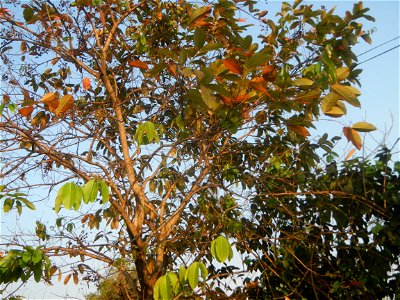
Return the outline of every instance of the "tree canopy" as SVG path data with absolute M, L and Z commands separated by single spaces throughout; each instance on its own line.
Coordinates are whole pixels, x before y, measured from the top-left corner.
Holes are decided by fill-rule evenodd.
M 285 297 L 304 298 L 339 298 L 344 296 L 383 295 L 397 290 L 397 273 L 391 271 L 397 258 L 399 243 L 396 216 L 398 208 L 398 168 L 392 169 L 386 159 L 376 165 L 355 160 L 340 168 L 335 167 L 335 141 L 317 127 L 320 116 L 339 118 L 346 114 L 346 105 L 360 107 L 357 59 L 351 48 L 361 39 L 370 42 L 369 33 L 363 29 L 363 20 L 374 21 L 359 1 L 341 17 L 333 10 L 300 2 L 284 3 L 275 18 L 257 7 L 257 1 L 178 1 L 84 0 L 70 1 L 32 0 L 28 2 L 13 2 L 0 8 L 0 55 L 7 72 L 3 76 L 0 131 L 2 135 L 1 151 L 3 162 L 1 196 L 4 211 L 34 209 L 33 198 L 42 195 L 36 205 L 50 204 L 54 211 L 54 223 L 36 222 L 36 242 L 29 243 L 15 238 L 9 241 L 0 262 L 0 282 L 8 283 L 31 278 L 50 282 L 57 277 L 65 282 L 100 279 L 95 261 L 111 267 L 122 277 L 123 296 L 127 299 L 167 299 L 190 297 L 221 299 L 234 295 L 254 299 Z M 360 133 L 375 130 L 373 125 L 363 121 L 338 129 L 358 149 L 363 148 Z M 243 268 L 231 261 L 234 251 L 243 257 Z M 67 267 L 57 264 L 57 257 L 67 257 L 70 263 Z M 251 22 L 257 25 L 258 36 L 248 31 Z M 312 138 L 308 128 L 316 128 L 320 138 Z M 241 287 L 234 289 L 229 280 Z

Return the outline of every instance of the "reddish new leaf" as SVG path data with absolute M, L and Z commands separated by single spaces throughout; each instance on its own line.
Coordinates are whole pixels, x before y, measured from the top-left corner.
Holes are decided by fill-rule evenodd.
M 242 66 L 237 60 L 233 59 L 224 59 L 223 62 L 224 66 L 230 71 L 239 75 L 242 75 L 243 73 L 243 68 Z

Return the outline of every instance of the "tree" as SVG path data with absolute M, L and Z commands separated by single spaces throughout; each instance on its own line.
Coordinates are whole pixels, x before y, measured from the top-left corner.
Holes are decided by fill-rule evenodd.
M 297 193 L 308 191 L 307 176 L 315 177 L 322 149 L 332 156 L 332 143 L 325 136 L 317 143 L 312 142 L 307 128 L 314 127 L 321 114 L 338 118 L 346 113 L 346 105 L 359 106 L 359 90 L 353 86 L 360 74 L 352 48 L 360 37 L 369 42 L 369 34 L 363 31 L 360 19 L 372 20 L 360 1 L 342 17 L 324 8 L 314 8 L 299 1 L 283 4 L 277 20 L 267 19 L 267 11 L 257 10 L 256 1 L 237 1 L 221 0 L 200 5 L 184 1 L 145 1 L 85 0 L 69 1 L 33 0 L 20 6 L 21 12 L 12 12 L 5 6 L 0 8 L 1 34 L 1 57 L 8 70 L 3 76 L 0 130 L 4 138 L 1 148 L 4 161 L 2 195 L 4 212 L 16 208 L 19 214 L 25 206 L 34 210 L 31 195 L 58 190 L 53 200 L 56 217 L 54 228 L 38 221 L 35 230 L 40 247 L 33 247 L 14 238 L 0 264 L 0 282 L 25 281 L 33 275 L 35 279 L 49 281 L 56 272 L 63 276 L 53 257 L 70 257 L 71 271 L 63 269 L 65 284 L 72 278 L 76 284 L 83 276 L 97 280 L 95 269 L 86 262 L 91 259 L 114 267 L 125 277 L 133 294 L 142 299 L 161 298 L 194 294 L 221 299 L 227 291 L 213 285 L 222 285 L 227 275 L 237 279 L 235 266 L 218 267 L 215 261 L 223 262 L 233 255 L 228 240 L 236 243 L 239 251 L 248 255 L 254 269 L 264 271 L 267 255 L 257 258 L 265 250 L 260 235 L 286 234 L 282 226 L 294 227 L 287 219 L 291 209 L 282 214 L 282 201 L 291 200 L 296 212 Z M 365 122 L 359 122 L 343 129 L 344 134 L 359 150 L 362 146 L 359 131 L 373 131 L 374 126 Z M 261 33 L 258 42 L 245 33 L 248 23 L 240 15 L 247 16 L 259 25 Z M 297 285 L 286 280 L 282 294 L 298 294 Z M 132 264 L 136 267 L 137 279 L 130 276 L 125 267 Z M 274 253 L 280 265 L 287 268 L 285 257 Z M 289 234 L 288 241 L 289 249 L 297 238 Z M 307 257 L 297 259 L 300 264 L 308 265 Z M 278 248 L 287 249 L 283 238 Z M 283 279 L 280 269 L 273 275 Z M 277 214 L 269 218 L 270 209 Z M 249 241 L 248 232 L 255 235 Z

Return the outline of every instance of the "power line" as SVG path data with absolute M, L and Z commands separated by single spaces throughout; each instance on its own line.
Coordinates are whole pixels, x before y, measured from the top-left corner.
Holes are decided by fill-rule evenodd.
M 397 45 L 389 49 L 374 56 L 361 62 L 357 64 L 357 66 L 363 63 L 371 60 L 382 55 L 391 51 L 399 47 L 400 47 L 400 43 L 399 45 Z
M 390 40 L 376 46 L 364 52 L 361 52 L 363 53 L 357 55 L 357 57 L 359 57 L 382 46 L 391 42 L 399 38 L 400 38 L 400 36 L 398 36 Z

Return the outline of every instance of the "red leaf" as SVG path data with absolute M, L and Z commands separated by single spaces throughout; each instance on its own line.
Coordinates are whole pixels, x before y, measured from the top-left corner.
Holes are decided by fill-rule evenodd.
M 141 68 L 139 69 L 147 70 L 149 68 L 147 63 L 143 62 L 139 60 L 133 60 L 128 62 L 129 66 L 134 67 Z
M 223 62 L 224 66 L 230 71 L 237 74 L 242 75 L 243 73 L 243 68 L 242 66 L 237 60 L 233 59 L 224 59 Z
M 83 78 L 82 84 L 84 89 L 86 90 L 90 90 L 91 86 L 91 83 L 89 78 L 85 77 L 86 78 Z
M 30 106 L 23 107 L 18 110 L 19 114 L 23 115 L 24 117 L 29 118 L 34 108 L 31 104 Z

